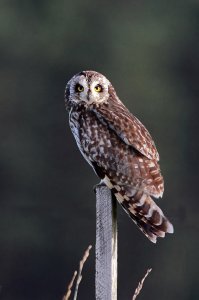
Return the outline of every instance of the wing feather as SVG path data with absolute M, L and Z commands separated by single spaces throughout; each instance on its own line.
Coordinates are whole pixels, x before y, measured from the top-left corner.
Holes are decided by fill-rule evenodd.
M 105 104 L 100 105 L 92 108 L 93 111 L 101 122 L 106 124 L 109 128 L 115 132 L 124 143 L 133 147 L 139 152 L 145 156 L 150 159 L 154 159 L 159 162 L 159 155 L 155 146 L 155 144 L 151 136 L 148 131 L 142 123 L 133 115 L 129 111 L 118 98 L 115 94 L 114 97 L 110 97 L 109 101 Z

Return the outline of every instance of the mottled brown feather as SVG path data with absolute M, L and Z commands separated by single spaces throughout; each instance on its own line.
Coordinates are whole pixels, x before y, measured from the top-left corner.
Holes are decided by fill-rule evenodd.
M 165 233 L 173 233 L 173 226 L 164 215 L 161 209 L 156 205 L 151 196 L 158 198 L 162 196 L 164 189 L 164 183 L 158 162 L 159 156 L 154 143 L 149 133 L 142 123 L 134 116 L 129 111 L 118 98 L 113 87 L 107 79 L 102 75 L 93 71 L 83 71 L 76 75 L 68 82 L 65 93 L 66 108 L 70 111 L 69 116 L 69 123 L 79 149 L 86 160 L 92 166 L 96 173 L 112 191 L 115 195 L 118 201 L 133 220 L 144 233 L 152 242 L 156 242 L 156 237 L 164 237 Z M 95 84 L 99 82 L 102 88 L 102 93 L 101 98 L 92 97 L 92 92 L 90 88 L 93 82 Z M 74 89 L 80 79 L 82 84 L 86 84 L 85 89 L 84 98 L 80 97 L 81 95 L 75 93 Z

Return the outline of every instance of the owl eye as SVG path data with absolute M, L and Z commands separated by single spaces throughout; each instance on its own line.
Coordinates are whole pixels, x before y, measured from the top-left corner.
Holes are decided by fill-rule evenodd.
M 102 92 L 102 86 L 98 84 L 94 87 L 94 90 L 97 92 Z
M 84 87 L 80 84 L 76 84 L 75 89 L 76 92 L 83 92 L 84 91 Z

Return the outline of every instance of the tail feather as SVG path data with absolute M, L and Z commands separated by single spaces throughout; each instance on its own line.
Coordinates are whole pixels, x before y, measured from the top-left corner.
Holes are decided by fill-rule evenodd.
M 165 237 L 165 233 L 173 233 L 174 231 L 173 226 L 170 222 L 165 216 L 160 208 L 156 204 L 151 197 L 143 192 L 138 191 L 134 195 L 129 198 L 128 197 L 118 198 L 118 192 L 114 194 L 124 209 L 128 214 L 131 218 L 141 230 L 153 243 L 156 243 L 157 237 Z
M 163 213 L 162 211 L 149 195 L 145 192 L 141 190 L 137 190 L 130 186 L 123 186 L 115 185 L 106 175 L 102 182 L 104 182 L 112 191 L 119 202 L 130 217 L 147 237 L 151 242 L 156 243 L 158 237 L 165 237 L 165 233 L 173 233 L 174 229 L 173 226 Z

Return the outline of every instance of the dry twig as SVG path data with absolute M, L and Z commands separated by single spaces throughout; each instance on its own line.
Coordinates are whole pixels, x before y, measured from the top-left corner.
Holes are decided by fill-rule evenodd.
M 82 271 L 84 264 L 86 261 L 89 255 L 89 252 L 92 247 L 90 244 L 89 246 L 86 250 L 84 254 L 82 259 L 79 264 L 79 269 L 76 283 L 74 295 L 74 300 L 78 299 L 77 298 L 78 291 L 79 285 L 82 279 Z
M 79 264 L 79 272 L 75 271 L 71 280 L 68 286 L 66 294 L 63 296 L 62 300 L 69 300 L 72 290 L 73 285 L 76 277 L 77 276 L 76 287 L 75 285 L 74 299 L 72 300 L 76 300 L 77 298 L 77 296 L 79 285 L 82 279 L 82 275 L 81 275 L 84 264 L 86 261 L 89 255 L 89 252 L 92 247 L 90 244 L 89 246 L 86 250 L 84 254 L 82 259 Z M 76 275 L 78 274 L 78 276 Z
M 139 294 L 142 289 L 144 282 L 147 276 L 148 276 L 152 269 L 148 269 L 145 275 L 141 281 L 139 283 L 134 293 L 132 300 L 135 300 Z
M 74 281 L 77 275 L 77 271 L 75 271 L 71 280 L 68 286 L 67 291 L 62 300 L 68 300 L 71 294 L 71 290 L 73 286 Z

